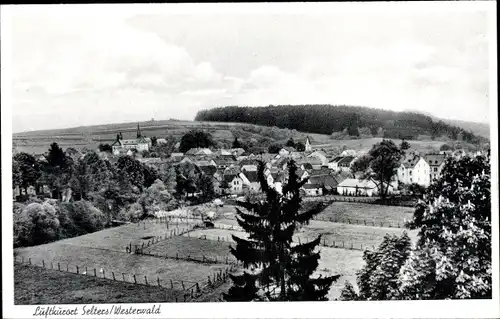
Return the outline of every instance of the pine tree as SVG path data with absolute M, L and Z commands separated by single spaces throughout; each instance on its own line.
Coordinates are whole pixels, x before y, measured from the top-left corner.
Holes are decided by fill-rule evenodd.
M 327 295 L 332 283 L 341 276 L 317 277 L 312 277 L 317 268 L 320 255 L 316 249 L 320 242 L 321 236 L 310 242 L 298 244 L 292 241 L 292 237 L 299 227 L 308 223 L 322 209 L 321 204 L 306 212 L 299 212 L 301 205 L 299 190 L 306 180 L 300 181 L 296 173 L 297 168 L 294 162 L 290 161 L 288 167 L 288 180 L 284 185 L 281 193 L 268 185 L 264 173 L 264 162 L 259 163 L 258 175 L 262 190 L 266 196 L 266 201 L 255 203 L 246 202 L 239 204 L 248 211 L 238 210 L 238 223 L 249 235 L 248 239 L 243 239 L 233 235 L 233 239 L 236 243 L 236 247 L 231 247 L 231 253 L 246 267 L 242 274 L 236 275 L 230 275 L 233 285 L 224 297 L 226 301 L 310 301 L 327 300 Z

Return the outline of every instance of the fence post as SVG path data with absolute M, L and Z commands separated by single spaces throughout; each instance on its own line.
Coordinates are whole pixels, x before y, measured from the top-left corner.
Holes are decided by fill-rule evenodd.
M 59 261 L 58 264 L 58 269 L 60 272 L 61 269 Z
M 116 280 L 114 272 L 112 272 L 112 276 L 113 280 Z
M 66 269 L 66 271 L 69 271 L 69 264 L 65 265 L 67 266 Z
M 137 275 L 133 274 L 134 283 L 137 284 L 136 276 Z
M 94 269 L 94 276 L 96 277 L 97 276 L 96 269 L 95 267 Z
M 157 278 L 157 282 L 159 287 L 161 287 L 160 280 L 158 276 Z
M 77 274 L 79 274 L 79 268 L 77 264 L 76 267 Z
M 176 252 L 176 259 L 177 261 L 179 257 L 178 256 L 178 252 Z
M 31 258 L 29 258 L 29 263 L 31 266 Z
M 147 276 L 146 275 L 144 276 L 145 280 L 145 284 L 148 285 Z
M 172 289 L 174 288 L 172 279 L 170 279 L 171 290 Z
M 42 265 L 44 269 L 45 267 L 45 263 L 43 259 L 42 260 Z
M 125 283 L 125 273 L 122 273 L 122 278 Z
M 51 269 L 54 269 L 52 260 L 51 263 Z
M 183 281 L 181 279 L 181 283 L 183 290 L 185 290 L 185 286 Z

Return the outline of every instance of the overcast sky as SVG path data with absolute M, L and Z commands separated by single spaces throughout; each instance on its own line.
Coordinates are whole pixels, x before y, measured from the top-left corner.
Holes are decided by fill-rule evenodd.
M 356 105 L 396 110 L 417 110 L 448 118 L 482 122 L 487 122 L 489 113 L 488 88 L 488 22 L 486 13 L 481 11 L 457 12 L 368 11 L 315 14 L 250 13 L 246 14 L 169 14 L 155 10 L 133 14 L 117 9 L 103 13 L 94 7 L 89 10 L 77 10 L 67 5 L 65 10 L 16 10 L 12 17 L 13 132 L 29 130 L 155 119 L 193 119 L 198 110 L 218 106 L 320 103 Z

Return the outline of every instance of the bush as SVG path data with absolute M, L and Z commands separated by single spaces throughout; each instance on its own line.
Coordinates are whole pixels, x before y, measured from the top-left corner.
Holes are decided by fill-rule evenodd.
M 22 210 L 14 210 L 14 242 L 16 246 L 28 246 L 44 244 L 58 239 L 60 223 L 57 217 L 56 210 L 50 203 L 44 202 L 43 204 L 37 203 L 31 203 L 22 208 Z

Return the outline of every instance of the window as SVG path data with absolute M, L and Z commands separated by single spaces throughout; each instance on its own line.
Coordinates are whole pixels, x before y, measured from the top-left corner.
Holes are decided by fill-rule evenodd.
M 434 167 L 434 172 L 437 172 L 437 169 L 438 168 Z
M 409 175 L 411 176 L 412 175 L 412 171 L 409 171 Z

